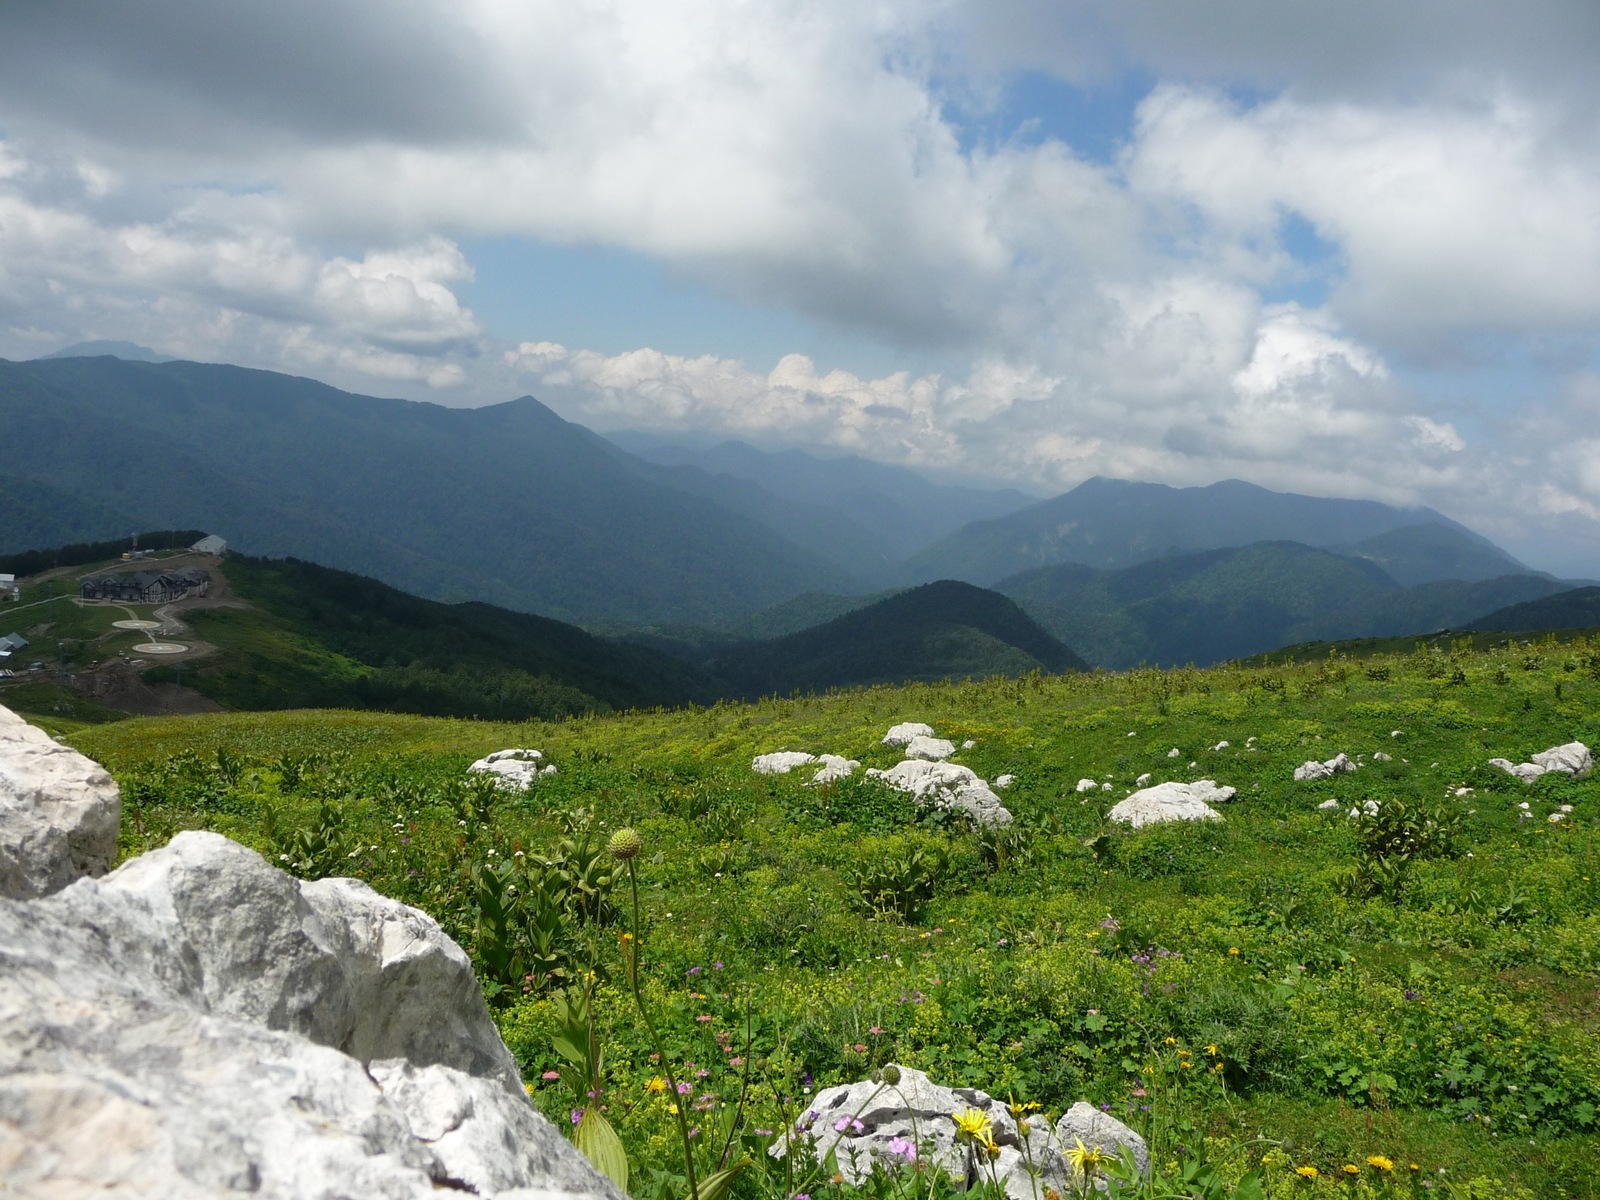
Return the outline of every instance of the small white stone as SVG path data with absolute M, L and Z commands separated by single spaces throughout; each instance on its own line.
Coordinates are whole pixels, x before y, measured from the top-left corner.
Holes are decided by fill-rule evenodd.
M 973 739 L 965 739 L 960 747 L 965 750 L 969 750 L 976 747 L 977 742 Z
M 1092 778 L 1080 778 L 1075 787 L 1075 791 L 1081 794 L 1098 789 L 1098 782 Z
M 1167 757 L 1172 758 L 1181 757 L 1181 751 L 1175 747 L 1168 751 Z
M 1135 784 L 1138 787 L 1142 787 L 1148 784 L 1152 777 L 1151 773 L 1147 772 L 1137 777 Z
M 1002 774 L 994 780 L 993 785 L 995 788 L 1004 789 L 1009 788 L 1016 778 L 1013 774 Z
M 1229 748 L 1229 741 L 1223 740 L 1210 748 L 1214 751 L 1219 751 Z

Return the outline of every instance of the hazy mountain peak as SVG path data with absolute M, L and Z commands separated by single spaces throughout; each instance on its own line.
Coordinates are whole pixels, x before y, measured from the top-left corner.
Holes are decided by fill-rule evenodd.
M 152 349 L 132 342 L 100 339 L 75 343 L 33 361 L 69 358 L 109 356 L 129 361 L 160 363 L 179 361 Z

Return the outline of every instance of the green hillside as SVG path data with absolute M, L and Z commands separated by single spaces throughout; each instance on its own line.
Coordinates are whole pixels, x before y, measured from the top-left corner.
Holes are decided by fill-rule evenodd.
M 1488 541 L 1457 526 L 1438 523 L 1426 523 L 1405 526 L 1346 545 L 1331 547 L 1338 553 L 1372 562 L 1403 587 L 1441 580 L 1480 581 L 1516 574 L 1536 574 L 1524 565 Z
M 1600 628 L 1600 587 L 1592 586 L 1563 591 L 1546 597 L 1509 605 L 1470 620 L 1469 627 L 1474 630 L 1511 632 L 1590 629 Z
M 1035 670 L 1050 673 L 1088 669 L 1082 659 L 1056 640 L 1004 596 L 954 581 L 943 581 L 905 591 L 800 632 L 769 641 L 750 644 L 713 657 L 704 664 L 738 696 L 750 697 L 890 682 L 1016 676 Z
M 908 579 L 955 578 L 985 586 L 1018 573 L 1057 563 L 1077 563 L 1104 568 L 1121 568 L 1152 559 L 1264 541 L 1293 541 L 1318 548 L 1348 545 L 1414 525 L 1442 525 L 1481 550 L 1498 553 L 1490 544 L 1429 508 L 1400 509 L 1375 502 L 1321 498 L 1275 492 L 1233 479 L 1203 487 L 1181 488 L 1097 477 L 1062 495 L 994 520 L 976 522 L 914 554 L 901 568 Z M 1381 544 L 1381 552 L 1408 564 L 1407 569 L 1431 579 L 1456 577 L 1429 574 L 1429 556 L 1439 560 L 1444 550 L 1426 536 L 1417 543 L 1427 553 L 1413 560 L 1406 557 L 1406 538 Z M 1508 565 L 1495 575 L 1520 569 L 1513 559 L 1503 555 Z
M 659 480 L 660 468 L 637 460 L 528 397 L 487 408 L 464 409 L 351 395 L 306 379 L 222 365 L 132 362 L 101 357 L 0 364 L 0 415 L 9 448 L 6 488 L 37 488 L 50 502 L 27 509 L 28 521 L 0 523 L 0 553 L 88 535 L 110 538 L 138 528 L 205 526 L 252 553 L 299 556 L 372 576 L 419 595 L 444 600 L 476 599 L 556 617 L 719 623 L 809 590 L 857 591 L 850 575 L 742 512 Z
M 1163 558 L 1112 571 L 1068 563 L 1021 573 L 997 584 L 995 589 L 1013 598 L 1049 631 L 1097 665 L 1120 670 L 1140 663 L 1204 664 L 1253 655 L 1298 642 L 1403 635 L 1466 625 L 1473 617 L 1509 603 L 1562 591 L 1562 584 L 1544 575 L 1516 575 L 1474 582 L 1442 581 L 1401 588 L 1375 563 L 1291 542 L 1267 542 Z
M 199 637 L 221 649 L 184 672 L 183 680 L 226 708 L 250 710 L 307 707 L 350 707 L 517 720 L 583 712 L 708 702 L 716 692 L 708 678 L 685 663 L 644 648 L 605 641 L 561 622 L 472 602 L 450 605 L 418 598 L 368 578 L 293 559 L 267 560 L 234 556 L 222 568 L 237 595 L 255 607 L 200 608 L 184 615 Z M 157 668 L 145 678 L 170 678 L 173 668 Z
M 556 990 L 597 970 L 593 1002 L 607 1108 L 630 1161 L 635 1196 L 684 1195 L 681 1142 L 657 1080 L 667 1068 L 691 1081 L 698 1127 L 727 1130 L 750 1162 L 733 1195 L 746 1200 L 891 1200 L 899 1190 L 852 1190 L 764 1152 L 821 1089 L 894 1063 L 1055 1116 L 1079 1099 L 1102 1107 L 1149 1138 L 1157 1176 L 1137 1197 L 1227 1200 L 1446 1197 L 1505 1200 L 1592 1196 L 1600 1167 L 1600 778 L 1547 777 L 1529 786 L 1485 764 L 1577 739 L 1600 747 L 1600 640 L 1284 666 L 1035 676 L 548 723 L 467 723 L 383 714 L 308 712 L 130 720 L 70 735 L 114 771 L 124 790 L 124 854 L 162 845 L 179 828 L 216 828 L 308 877 L 349 873 L 435 916 L 468 950 L 537 1103 L 563 1128 L 587 1099 L 562 1078 Z M 861 775 L 826 788 L 751 772 L 751 756 L 779 749 L 840 753 L 886 768 L 899 756 L 879 741 L 890 723 L 928 721 L 984 779 L 1015 775 L 1004 796 L 1016 825 L 992 834 L 934 817 Z M 1239 790 L 1218 821 L 1126 830 L 1104 816 L 1143 773 L 1157 781 L 1209 777 Z M 507 746 L 538 746 L 560 769 L 527 797 L 473 791 L 463 770 L 478 755 Z M 613 829 L 640 831 L 638 927 L 626 876 L 598 851 Z M 640 934 L 654 1039 L 623 985 L 622 931 Z M 1341 752 L 1363 760 L 1356 773 L 1296 784 L 1294 767 Z M 723 1134 L 691 1139 L 703 1174 L 720 1154 Z M 1080 777 L 1109 781 L 1111 792 L 1078 793 Z M 1347 810 L 1371 800 L 1379 815 L 1352 819 Z

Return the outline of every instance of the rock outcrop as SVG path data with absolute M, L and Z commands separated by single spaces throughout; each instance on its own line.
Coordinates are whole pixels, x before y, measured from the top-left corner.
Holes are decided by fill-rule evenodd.
M 29 899 L 54 893 L 81 876 L 105 875 L 115 858 L 120 814 L 120 795 L 113 779 L 102 767 L 65 746 L 6 709 L 0 707 L 0 896 Z
M 1221 816 L 1210 805 L 1227 802 L 1235 797 L 1237 789 L 1217 785 L 1214 780 L 1202 779 L 1192 783 L 1168 782 L 1136 791 L 1114 806 L 1107 814 L 1107 819 L 1137 828 L 1170 821 L 1221 820 Z
M 1337 774 L 1350 772 L 1356 770 L 1356 765 L 1346 754 L 1341 752 L 1333 758 L 1322 762 L 1308 761 L 1295 769 L 1293 777 L 1295 781 L 1311 781 L 1329 778 Z
M 814 786 L 825 785 L 850 776 L 861 766 L 859 761 L 837 755 L 823 754 L 816 760 L 821 764 L 809 783 Z
M 756 756 L 752 761 L 752 770 L 759 774 L 786 774 L 801 766 L 817 762 L 816 756 L 805 752 L 791 751 L 780 751 Z
M 557 768 L 552 764 L 541 765 L 544 757 L 537 749 L 509 748 L 492 753 L 472 763 L 468 769 L 469 774 L 482 774 L 494 777 L 496 788 L 503 791 L 525 791 L 541 777 L 557 774 Z
M 915 737 L 935 737 L 935 731 L 929 724 L 914 722 L 907 722 L 894 725 L 888 730 L 881 743 L 886 746 L 897 747 L 908 746 Z
M 496 1032 L 465 953 L 427 916 L 350 879 L 295 880 L 246 848 L 213 833 L 189 832 L 99 878 L 85 876 L 40 898 L 0 900 L 0 1175 L 18 1196 L 198 1199 L 246 1192 L 268 1198 L 430 1200 L 445 1189 L 507 1200 L 623 1200 L 619 1193 L 535 1110 L 523 1089 L 517 1065 Z M 57 746 L 63 794 L 87 786 L 110 812 L 113 839 L 119 810 L 114 785 L 92 764 Z M 16 832 L 62 801 L 45 792 L 0 811 L 0 836 L 17 845 Z M 44 842 L 39 864 L 49 872 L 93 870 L 63 840 Z M 15 778 L 35 754 L 25 739 L 11 738 L 0 752 L 0 776 Z
M 941 1167 L 961 1186 L 971 1187 L 994 1171 L 1011 1200 L 1041 1200 L 1047 1187 L 1063 1194 L 1077 1194 L 1083 1183 L 1063 1152 L 1080 1138 L 1086 1147 L 1117 1154 L 1126 1146 L 1143 1172 L 1149 1169 L 1148 1151 L 1140 1135 L 1086 1102 L 1077 1102 L 1052 1129 L 1043 1118 L 1028 1121 L 1025 1136 L 1005 1103 L 976 1088 L 942 1088 L 917 1069 L 887 1068 L 896 1083 L 869 1080 L 825 1089 L 814 1098 L 799 1131 L 820 1163 L 832 1152 L 847 1183 L 860 1184 L 878 1163 L 892 1174 L 907 1167 L 906 1146 L 914 1146 L 919 1160 Z M 974 1109 L 988 1119 L 988 1131 L 999 1152 L 994 1158 L 958 1138 L 954 1114 Z M 772 1153 L 781 1157 L 786 1148 L 780 1143 Z
M 1583 743 L 1575 741 L 1532 755 L 1530 761 L 1515 764 L 1504 758 L 1489 759 L 1489 763 L 1529 783 L 1546 773 L 1555 772 L 1565 774 L 1581 780 L 1589 777 L 1593 769 L 1593 762 L 1590 748 Z
M 979 825 L 1009 825 L 1014 818 L 983 779 L 968 768 L 953 763 L 908 759 L 887 770 L 868 769 L 867 774 L 898 790 L 912 794 L 918 802 L 965 812 Z
M 919 735 L 912 738 L 905 748 L 906 758 L 934 761 L 942 761 L 951 757 L 955 752 L 955 745 L 950 740 L 923 735 Z

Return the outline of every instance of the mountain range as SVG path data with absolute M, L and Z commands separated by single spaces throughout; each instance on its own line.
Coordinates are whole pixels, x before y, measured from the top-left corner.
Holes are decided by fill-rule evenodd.
M 735 659 L 744 643 L 793 636 L 925 583 L 951 579 L 1003 592 L 1061 644 L 1097 666 L 1219 660 L 1299 640 L 1402 633 L 1449 625 L 1569 589 L 1434 510 L 1279 493 L 1235 480 L 1190 489 L 1096 477 L 1052 499 L 933 483 L 902 467 L 724 442 L 699 449 L 641 433 L 602 436 L 563 419 L 530 396 L 476 410 L 359 396 L 296 377 L 235 367 L 95 354 L 83 352 L 24 363 L 0 362 L 0 420 L 10 452 L 0 467 L 0 553 L 162 527 L 211 528 L 251 553 L 317 560 L 440 602 L 479 601 L 572 623 L 672 653 L 693 664 Z

